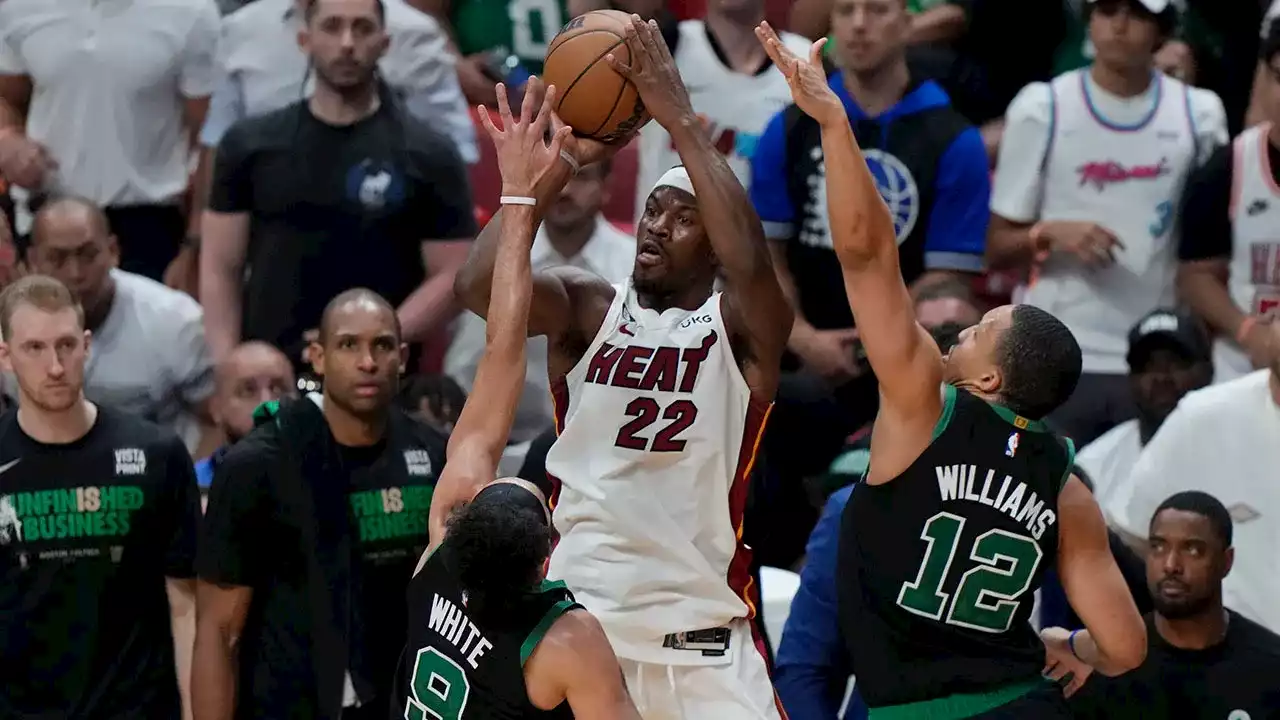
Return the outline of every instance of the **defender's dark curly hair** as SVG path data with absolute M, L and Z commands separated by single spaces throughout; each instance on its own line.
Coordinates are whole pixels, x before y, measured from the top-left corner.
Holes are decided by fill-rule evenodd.
M 1057 318 L 1043 309 L 1026 304 L 1013 307 L 1010 327 L 1000 337 L 997 360 L 1003 374 L 1002 399 L 1004 404 L 1018 414 L 1033 420 L 1039 420 L 1057 408 L 1071 396 L 1078 382 L 1082 368 L 1082 355 L 1080 347 L 1070 330 Z
M 467 608 L 478 618 L 500 618 L 526 594 L 535 590 L 541 580 L 541 568 L 551 551 L 551 533 L 541 501 L 527 489 L 511 483 L 500 483 L 486 487 L 468 504 L 456 511 L 449 521 L 448 542 L 461 585 L 468 595 Z

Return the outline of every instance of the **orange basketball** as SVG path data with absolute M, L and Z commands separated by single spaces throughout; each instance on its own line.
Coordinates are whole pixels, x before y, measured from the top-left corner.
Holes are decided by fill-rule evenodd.
M 630 62 L 630 53 L 624 42 L 624 28 L 632 22 L 629 14 L 613 10 L 599 10 L 586 13 L 570 21 L 553 40 L 546 55 L 542 80 L 558 89 L 555 106 L 558 116 L 579 135 L 609 143 L 629 133 L 642 123 L 644 107 L 634 86 L 610 67 L 605 57 L 611 53 L 624 62 Z

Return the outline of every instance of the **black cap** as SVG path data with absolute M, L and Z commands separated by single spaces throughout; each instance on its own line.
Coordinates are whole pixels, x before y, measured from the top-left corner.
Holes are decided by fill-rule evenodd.
M 1173 347 L 1192 361 L 1211 361 L 1211 346 L 1208 336 L 1198 321 L 1184 312 L 1168 309 L 1157 309 L 1145 316 L 1134 325 L 1129 334 L 1127 360 L 1131 370 L 1140 368 L 1150 351 L 1157 347 Z

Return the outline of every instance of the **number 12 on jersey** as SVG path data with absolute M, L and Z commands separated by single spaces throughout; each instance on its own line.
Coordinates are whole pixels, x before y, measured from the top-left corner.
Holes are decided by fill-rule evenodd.
M 1007 633 L 1017 612 L 1021 597 L 1028 589 L 1043 556 L 1042 548 L 1030 538 L 999 529 L 991 529 L 978 536 L 971 546 L 968 559 L 978 564 L 964 572 L 952 596 L 941 589 L 956 557 L 966 518 L 947 512 L 938 512 L 925 522 L 920 536 L 928 544 L 915 579 L 903 584 L 896 603 L 909 612 L 955 626 L 994 634 Z

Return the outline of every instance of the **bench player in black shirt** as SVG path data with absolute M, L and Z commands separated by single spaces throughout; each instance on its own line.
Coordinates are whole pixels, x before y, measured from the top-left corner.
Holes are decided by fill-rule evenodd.
M 558 131 L 550 147 L 544 143 L 554 89 L 549 89 L 535 118 L 538 80 L 532 80 L 519 119 L 511 117 L 503 85 L 497 86 L 503 131 L 484 123 L 496 146 L 503 179 L 504 204 L 489 306 L 486 347 L 478 366 L 474 388 L 450 437 L 446 465 L 432 507 L 432 542 L 409 586 L 409 636 L 395 680 L 399 707 L 392 706 L 391 720 L 520 720 L 528 718 L 595 720 L 640 720 L 626 689 L 619 665 L 600 624 L 577 604 L 563 583 L 543 580 L 551 546 L 550 516 L 540 489 L 519 479 L 493 480 L 524 385 L 526 366 L 526 330 L 532 286 L 530 251 L 541 209 L 518 201 L 535 196 L 538 184 L 560 160 L 565 131 Z M 464 507 L 471 490 L 484 488 Z
M 122 720 L 129 718 L 176 720 L 182 715 L 170 610 L 194 606 L 193 567 L 200 502 L 191 459 L 178 438 L 145 420 L 87 402 L 82 391 L 89 340 L 82 312 L 67 289 L 53 278 L 35 275 L 16 281 L 0 297 L 0 327 L 6 341 L 0 345 L 0 359 L 18 383 L 19 408 L 0 417 L 0 719 L 36 718 Z
M 1067 329 L 1048 313 L 1030 306 L 1004 306 L 986 314 L 945 357 L 914 318 L 912 302 L 900 273 L 892 221 L 858 150 L 843 107 L 828 87 L 820 63 L 821 42 L 815 44 L 807 63 L 782 47 L 766 24 L 758 35 L 790 84 L 797 105 L 821 124 L 828 197 L 844 199 L 828 204 L 832 236 L 861 339 L 880 386 L 881 404 L 872 434 L 870 470 L 846 507 L 839 553 L 841 625 L 859 687 L 873 718 L 914 717 L 1070 717 L 1059 690 L 1040 677 L 1044 670 L 1074 690 L 1093 668 L 1113 676 L 1140 664 L 1146 649 L 1144 626 L 1109 549 L 1105 523 L 1087 487 L 1071 474 L 1072 444 L 1049 433 L 1040 420 L 1070 394 L 1080 374 L 1081 351 Z M 1050 627 L 1038 638 L 1028 621 L 1035 591 L 1046 569 L 1055 565 L 1068 599 L 1089 630 L 1072 632 Z

